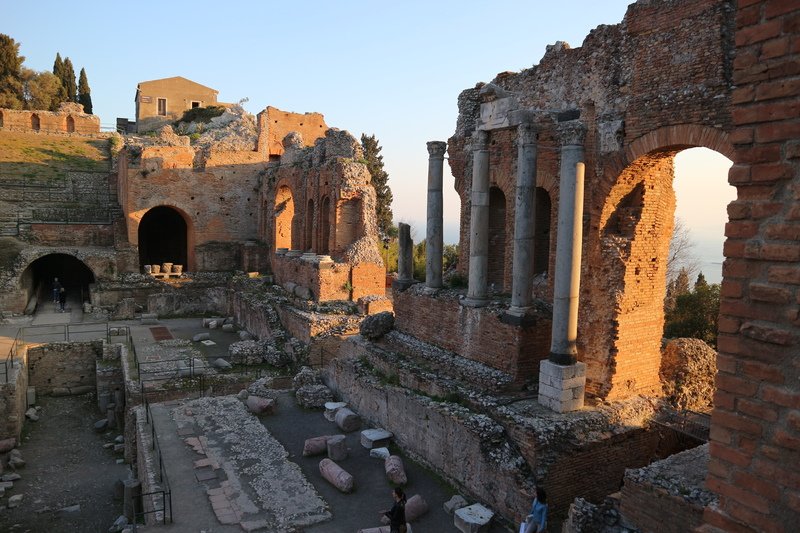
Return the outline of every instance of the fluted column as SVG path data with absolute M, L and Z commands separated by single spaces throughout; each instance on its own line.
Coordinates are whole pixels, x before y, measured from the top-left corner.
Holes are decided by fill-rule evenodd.
M 518 126 L 518 140 L 517 175 L 515 209 L 514 249 L 512 270 L 512 294 L 511 305 L 507 313 L 520 317 L 524 316 L 531 304 L 531 298 L 534 258 L 534 231 L 535 211 L 534 194 L 535 188 L 537 156 L 536 145 L 536 132 L 530 123 L 523 123 Z
M 441 141 L 429 141 L 427 145 L 429 157 L 427 208 L 426 255 L 426 287 L 434 289 L 442 288 L 443 252 L 443 160 L 447 144 Z
M 467 298 L 461 301 L 466 305 L 479 306 L 487 304 L 488 256 L 489 191 L 489 164 L 488 135 L 487 131 L 477 130 L 473 136 L 473 175 L 471 197 L 470 241 L 470 252 L 468 290 Z

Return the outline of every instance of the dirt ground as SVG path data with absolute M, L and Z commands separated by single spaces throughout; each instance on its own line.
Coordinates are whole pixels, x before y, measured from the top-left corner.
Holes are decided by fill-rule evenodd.
M 42 408 L 37 422 L 26 421 L 20 448 L 26 466 L 17 472 L 22 476 L 0 501 L 0 531 L 17 533 L 62 532 L 106 532 L 122 511 L 122 501 L 114 501 L 114 485 L 117 480 L 128 478 L 128 465 L 115 463 L 122 455 L 102 446 L 107 443 L 111 443 L 120 432 L 113 430 L 99 434 L 94 432 L 93 424 L 102 417 L 98 412 L 94 393 L 80 396 L 36 398 Z M 11 509 L 6 508 L 9 495 L 24 494 L 21 506 Z M 80 506 L 79 510 L 66 510 L 74 506 Z

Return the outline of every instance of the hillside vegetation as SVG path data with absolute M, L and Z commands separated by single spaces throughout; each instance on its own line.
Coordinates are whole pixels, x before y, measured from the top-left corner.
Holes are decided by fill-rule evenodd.
M 104 139 L 12 132 L 0 132 L 0 180 L 18 180 L 24 178 L 39 180 L 59 179 L 65 177 L 66 171 L 91 172 L 108 172 L 110 167 L 108 140 Z

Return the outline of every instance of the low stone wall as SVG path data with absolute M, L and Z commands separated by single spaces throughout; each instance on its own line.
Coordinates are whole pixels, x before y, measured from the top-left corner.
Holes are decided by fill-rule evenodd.
M 297 257 L 290 257 L 280 254 L 272 254 L 271 263 L 273 273 L 277 282 L 283 284 L 290 282 L 310 291 L 311 299 L 321 302 L 336 300 L 356 300 L 365 296 L 380 295 L 385 295 L 385 270 L 382 264 L 366 263 L 360 263 L 352 266 L 347 263 L 310 261 Z
M 708 444 L 684 451 L 640 469 L 633 469 L 626 472 L 621 493 L 620 511 L 626 521 L 642 531 L 657 531 L 667 533 L 680 533 L 693 530 L 703 524 L 703 510 L 715 500 L 715 496 L 705 488 L 705 478 L 708 470 L 709 452 Z
M 13 365 L 9 364 L 7 382 L 0 384 L 0 440 L 13 437 L 19 438 L 25 418 L 24 414 L 27 408 L 28 371 L 25 365 L 26 359 L 26 349 L 23 345 L 19 351 L 18 356 Z
M 30 385 L 36 388 L 37 394 L 42 395 L 54 394 L 58 395 L 77 394 L 94 391 L 96 387 L 96 361 L 103 356 L 104 340 L 86 342 L 60 342 L 28 347 L 28 368 Z
M 426 295 L 421 283 L 402 292 L 393 291 L 396 329 L 424 341 L 510 374 L 518 385 L 538 381 L 539 363 L 549 355 L 552 317 L 543 312 L 532 315 L 530 325 L 514 325 L 500 321 L 505 309 L 494 306 L 478 308 L 459 305 L 458 293 L 451 291 L 441 291 L 435 296 Z
M 138 406 L 130 410 L 128 414 L 135 427 L 135 440 L 138 444 L 136 450 L 137 479 L 141 482 L 142 494 L 153 493 L 163 489 L 162 485 L 157 481 L 158 471 L 158 464 L 153 454 L 153 442 L 150 427 L 146 421 L 145 406 Z M 155 511 L 161 508 L 161 498 L 157 493 L 142 497 L 143 508 L 145 519 L 145 525 L 149 526 L 164 523 L 164 510 Z
M 210 312 L 225 314 L 229 306 L 229 291 L 223 287 L 197 287 L 187 286 L 174 289 L 169 292 L 152 293 L 148 295 L 147 304 L 148 312 L 157 314 L 161 316 L 195 316 Z
M 82 134 L 87 135 L 98 134 L 100 130 L 100 120 L 98 116 L 77 112 L 62 111 L 54 112 L 42 110 L 15 110 L 4 108 L 0 110 L 0 127 L 8 131 L 75 134 Z

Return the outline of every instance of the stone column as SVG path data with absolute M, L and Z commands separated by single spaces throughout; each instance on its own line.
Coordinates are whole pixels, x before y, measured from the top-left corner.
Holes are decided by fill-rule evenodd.
M 433 289 L 442 288 L 443 252 L 443 160 L 446 149 L 446 143 L 441 141 L 429 141 L 427 145 L 429 157 L 427 208 L 426 255 L 426 287 Z
M 517 175 L 515 209 L 514 249 L 512 270 L 512 293 L 511 306 L 508 311 L 510 315 L 522 317 L 530 307 L 533 274 L 534 254 L 534 236 L 535 204 L 534 199 L 537 155 L 536 150 L 536 132 L 530 124 L 524 123 L 518 126 L 518 142 Z
M 577 326 L 582 240 L 584 163 L 583 142 L 586 128 L 578 120 L 560 124 L 559 131 L 562 139 L 555 274 L 551 349 L 548 360 L 540 362 L 539 393 L 539 402 L 558 412 L 565 412 L 582 408 L 584 401 L 586 365 L 577 361 Z
M 467 298 L 462 300 L 462 304 L 477 307 L 487 304 L 488 256 L 489 191 L 489 164 L 488 135 L 487 131 L 477 130 L 473 136 L 473 174 L 471 198 L 470 252 L 468 290 Z
M 393 288 L 402 292 L 410 286 L 415 283 L 413 276 L 413 241 L 410 234 L 410 225 L 402 222 L 398 224 L 399 234 L 398 276 L 398 279 L 393 282 Z

